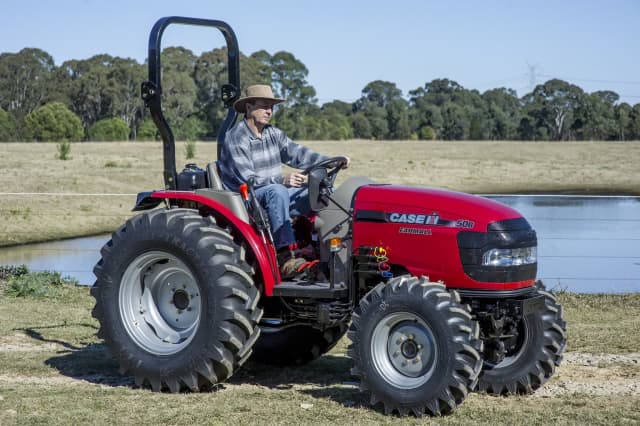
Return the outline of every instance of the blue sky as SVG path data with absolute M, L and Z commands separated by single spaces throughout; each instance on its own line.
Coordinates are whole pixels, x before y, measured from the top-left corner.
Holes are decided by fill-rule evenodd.
M 530 91 L 532 81 L 540 83 L 552 78 L 561 78 L 577 85 L 589 92 L 608 89 L 617 92 L 625 102 L 640 103 L 640 0 L 527 1 L 507 0 L 462 1 L 400 0 L 338 1 L 330 0 L 310 1 L 196 0 L 169 1 L 111 0 L 2 0 L 0 20 L 0 52 L 16 52 L 25 47 L 38 47 L 50 53 L 58 65 L 69 59 L 85 59 L 100 53 L 133 58 L 142 63 L 147 55 L 148 32 L 158 17 L 170 15 L 192 16 L 226 21 L 235 29 L 242 53 L 249 54 L 263 48 L 272 54 L 281 50 L 291 52 L 308 67 L 308 82 L 315 87 L 320 104 L 335 99 L 355 101 L 367 83 L 377 79 L 395 82 L 404 94 L 436 78 L 449 78 L 469 89 L 485 90 L 498 87 L 514 88 L 520 96 Z M 170 27 L 165 34 L 165 45 L 182 45 L 197 53 L 223 45 L 223 38 L 213 29 Z

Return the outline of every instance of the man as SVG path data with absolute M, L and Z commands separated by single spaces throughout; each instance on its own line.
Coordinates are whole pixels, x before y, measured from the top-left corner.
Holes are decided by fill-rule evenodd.
M 282 162 L 296 169 L 303 169 L 330 157 L 315 152 L 310 149 L 295 143 L 281 130 L 269 124 L 273 114 L 273 106 L 285 100 L 274 97 L 271 87 L 267 85 L 253 85 L 246 88 L 246 96 L 239 99 L 234 103 L 234 109 L 240 113 L 244 113 L 244 118 L 227 131 L 218 162 L 222 182 L 226 189 L 238 192 L 239 186 L 253 178 L 256 198 L 265 209 L 269 218 L 271 230 L 278 255 L 281 278 L 288 279 L 303 271 L 307 264 L 304 259 L 295 257 L 293 251 L 296 243 L 290 217 L 309 213 L 308 192 L 306 186 L 308 177 L 296 171 L 283 176 L 281 166 Z M 348 158 L 345 169 L 350 162 Z

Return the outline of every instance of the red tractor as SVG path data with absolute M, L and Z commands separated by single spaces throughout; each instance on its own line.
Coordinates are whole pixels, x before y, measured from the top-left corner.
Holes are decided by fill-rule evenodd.
M 307 363 L 329 351 L 346 333 L 352 342 L 348 352 L 353 361 L 352 374 L 359 378 L 361 390 L 370 392 L 371 404 L 382 403 L 385 412 L 445 414 L 455 409 L 473 389 L 492 394 L 527 394 L 536 390 L 552 376 L 566 345 L 566 326 L 560 305 L 537 279 L 536 232 L 516 210 L 480 197 L 449 191 L 377 183 L 365 178 L 351 177 L 334 189 L 334 181 L 342 166 L 339 156 L 307 168 L 312 215 L 295 218 L 296 237 L 308 260 L 318 260 L 319 273 L 300 276 L 290 282 L 281 280 L 265 214 L 253 197 L 250 181 L 241 195 L 223 189 L 214 162 L 201 169 L 191 164 L 177 174 L 173 134 L 162 113 L 160 47 L 163 32 L 170 23 L 197 25 L 219 28 L 227 41 L 229 82 L 220 89 L 228 114 L 218 134 L 218 148 L 224 143 L 225 132 L 237 119 L 232 104 L 239 95 L 239 50 L 234 32 L 225 22 L 181 17 L 160 18 L 151 31 L 149 46 L 149 81 L 142 84 L 142 96 L 163 139 L 165 189 L 140 193 L 134 211 L 143 211 L 114 232 L 94 270 L 97 280 L 91 292 L 97 301 L 92 315 L 100 322 L 100 335 L 119 362 L 121 372 L 133 375 L 137 385 L 160 391 L 200 390 L 227 379 L 251 357 L 262 363 L 286 365 Z

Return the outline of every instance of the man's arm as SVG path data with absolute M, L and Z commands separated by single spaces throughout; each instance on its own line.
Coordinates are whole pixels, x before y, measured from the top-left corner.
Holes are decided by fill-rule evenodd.
M 295 143 L 282 131 L 278 129 L 277 139 L 279 144 L 281 161 L 289 166 L 300 169 L 304 169 L 330 157 L 316 152 L 307 147 Z

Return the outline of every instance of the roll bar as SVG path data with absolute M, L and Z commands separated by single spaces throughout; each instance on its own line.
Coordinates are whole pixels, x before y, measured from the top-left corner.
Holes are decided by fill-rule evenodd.
M 236 114 L 232 104 L 240 95 L 239 56 L 239 50 L 236 35 L 230 26 L 224 21 L 175 16 L 160 18 L 154 25 L 149 36 L 148 59 L 148 81 L 143 82 L 141 86 L 141 95 L 161 136 L 163 143 L 163 155 L 165 190 L 175 190 L 177 178 L 174 135 L 162 112 L 161 61 L 161 41 L 164 30 L 171 24 L 177 24 L 203 26 L 216 28 L 221 31 L 226 41 L 228 53 L 228 82 L 221 87 L 221 97 L 227 110 L 227 115 L 217 135 L 218 148 L 217 152 L 219 157 L 226 130 L 235 122 Z

